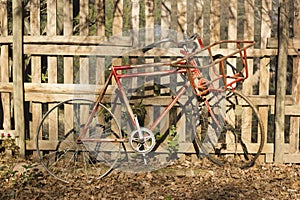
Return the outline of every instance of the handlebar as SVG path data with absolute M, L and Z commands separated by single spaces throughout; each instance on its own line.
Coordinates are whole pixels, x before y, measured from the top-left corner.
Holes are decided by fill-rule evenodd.
M 182 47 L 186 45 L 186 44 L 195 40 L 198 36 L 198 34 L 196 33 L 194 34 L 190 37 L 182 41 L 178 42 L 170 38 L 166 38 L 156 42 L 150 44 L 142 48 L 142 52 L 144 53 L 154 48 L 160 44 L 164 43 L 169 42 L 177 44 L 178 47 Z

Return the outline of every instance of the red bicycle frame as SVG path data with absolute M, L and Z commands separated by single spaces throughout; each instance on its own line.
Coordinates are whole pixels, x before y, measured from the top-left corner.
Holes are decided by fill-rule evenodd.
M 179 90 L 163 111 L 153 123 L 150 128 L 152 132 L 162 119 L 170 110 L 185 92 L 187 88 L 191 86 L 195 94 L 201 97 L 212 91 L 224 91 L 229 87 L 233 88 L 233 84 L 245 80 L 248 76 L 248 71 L 246 49 L 254 45 L 254 42 L 250 41 L 222 41 L 214 43 L 204 48 L 202 41 L 198 39 L 198 41 L 202 49 L 193 53 L 181 52 L 185 55 L 183 59 L 175 61 L 163 63 L 163 62 L 158 63 L 135 65 L 112 66 L 110 69 L 111 71 L 103 89 L 96 100 L 94 107 L 80 135 L 77 140 L 79 143 L 87 133 L 88 127 L 97 111 L 107 89 L 111 79 L 114 77 L 122 99 L 128 112 L 131 122 L 136 127 L 136 123 L 134 119 L 134 114 L 121 82 L 121 79 L 146 76 L 156 76 L 176 74 L 183 74 L 187 75 L 187 81 Z M 214 71 L 217 78 L 211 81 L 206 80 L 204 84 L 208 86 L 201 89 L 201 85 L 195 85 L 194 80 L 200 76 L 202 76 L 200 69 L 203 68 L 208 68 L 217 65 L 218 63 L 221 73 Z M 223 44 L 221 43 L 236 43 L 238 49 L 227 55 L 216 60 L 213 60 L 212 48 L 217 45 Z M 242 70 L 230 76 L 226 75 L 225 64 L 227 59 L 235 55 L 238 54 L 242 59 L 243 66 Z M 196 55 L 207 50 L 210 57 L 210 64 L 206 66 L 197 66 L 196 63 L 193 59 Z M 148 68 L 161 67 L 163 66 L 171 66 L 175 69 L 162 70 L 150 72 L 140 72 L 124 74 L 121 72 L 123 71 L 141 68 Z M 224 86 L 220 88 L 214 88 L 210 86 L 210 84 L 221 79 L 224 81 Z M 126 139 L 115 139 L 111 140 L 103 139 L 97 139 L 98 142 L 124 142 Z M 207 107 L 213 119 L 214 115 L 211 110 L 208 101 L 205 104 Z M 231 79 L 233 80 L 227 84 L 227 79 Z M 241 48 L 241 44 L 249 44 L 247 45 Z

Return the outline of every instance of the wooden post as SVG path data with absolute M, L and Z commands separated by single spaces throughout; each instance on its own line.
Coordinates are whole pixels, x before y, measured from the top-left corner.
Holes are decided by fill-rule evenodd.
M 24 108 L 24 94 L 23 71 L 23 34 L 22 30 L 23 30 L 22 4 L 22 0 L 12 0 L 13 18 L 13 85 L 14 107 L 15 129 L 15 133 L 17 145 L 20 147 L 20 156 L 23 157 L 25 156 L 25 131 Z
M 277 71 L 276 76 L 277 74 L 276 86 L 275 109 L 275 140 L 274 144 L 275 148 L 274 159 L 275 163 L 283 163 L 284 147 L 283 149 L 284 141 L 284 136 L 285 114 L 285 105 L 286 83 L 287 60 L 288 54 L 288 33 L 289 35 L 288 28 L 288 11 L 289 7 L 288 0 L 281 0 L 279 10 L 279 22 L 278 45 L 278 62 Z

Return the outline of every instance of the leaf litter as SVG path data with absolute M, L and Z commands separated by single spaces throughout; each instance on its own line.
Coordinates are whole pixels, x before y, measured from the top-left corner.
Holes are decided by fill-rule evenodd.
M 185 160 L 179 160 L 167 167 L 156 171 L 144 173 L 129 173 L 114 171 L 103 179 L 88 184 L 84 181 L 81 181 L 79 176 L 70 180 L 69 184 L 64 183 L 59 181 L 50 175 L 36 162 L 28 160 L 15 160 L 13 167 L 6 167 L 6 160 L 1 159 L 0 178 L 0 199 L 44 199 L 132 199 L 300 199 L 300 165 L 294 164 L 280 164 L 282 165 L 256 163 L 253 167 L 246 169 L 241 169 L 230 166 L 219 167 L 204 159 L 199 160 L 191 159 L 187 155 Z M 19 165 L 31 167 L 24 167 L 26 171 Z

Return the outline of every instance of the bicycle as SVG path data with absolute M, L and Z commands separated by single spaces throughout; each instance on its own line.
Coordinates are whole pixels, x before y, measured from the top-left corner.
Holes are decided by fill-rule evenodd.
M 156 168 L 164 165 L 170 161 L 178 158 L 179 153 L 184 153 L 178 141 L 179 133 L 173 134 L 171 142 L 167 141 L 167 147 L 159 148 L 171 131 L 169 126 L 167 136 L 154 133 L 158 125 L 174 106 L 180 104 L 184 109 L 187 105 L 191 106 L 187 117 L 193 126 L 187 134 L 187 139 L 194 147 L 199 157 L 206 156 L 213 162 L 219 165 L 230 163 L 242 168 L 252 166 L 262 151 L 264 140 L 264 129 L 256 106 L 244 95 L 238 91 L 239 84 L 248 78 L 248 71 L 246 50 L 254 45 L 254 41 L 236 41 L 226 40 L 217 42 L 205 47 L 198 35 L 194 35 L 180 42 L 167 38 L 151 44 L 141 49 L 143 54 L 165 43 L 173 43 L 181 47 L 181 56 L 170 60 L 151 63 L 114 66 L 110 66 L 110 73 L 103 88 L 95 101 L 88 99 L 70 99 L 59 103 L 45 113 L 37 129 L 36 146 L 39 159 L 41 163 L 51 175 L 64 182 L 68 183 L 68 178 L 84 176 L 90 181 L 104 177 L 114 169 L 122 167 L 129 160 L 137 161 L 137 167 L 144 167 L 159 162 Z M 130 92 L 136 96 L 128 98 L 121 80 L 153 76 L 178 76 L 182 81 L 176 85 L 176 91 L 168 91 L 171 100 L 148 128 L 144 127 L 136 112 L 134 112 L 131 101 L 140 95 L 137 87 Z M 115 105 L 103 102 L 112 78 L 116 82 L 115 98 L 121 101 Z M 213 49 L 221 44 L 229 44 L 235 44 L 237 49 L 225 56 L 212 54 Z M 121 105 L 126 108 L 127 116 L 130 123 L 131 132 L 122 131 L 122 125 L 116 115 L 122 116 L 120 109 L 116 107 Z M 240 60 L 241 68 L 236 67 L 227 61 L 233 57 Z M 52 126 L 59 127 L 59 132 L 54 136 L 50 135 Z M 188 98 L 184 103 L 180 102 L 180 98 L 186 93 Z M 246 132 L 249 126 L 255 127 L 253 133 Z M 61 114 L 72 112 L 72 117 Z M 204 76 L 205 72 L 211 75 L 210 79 Z M 156 85 L 161 90 L 171 86 L 163 87 Z M 130 164 L 127 168 L 135 169 Z M 209 53 L 203 55 L 204 51 Z M 151 72 L 146 69 L 153 69 Z

